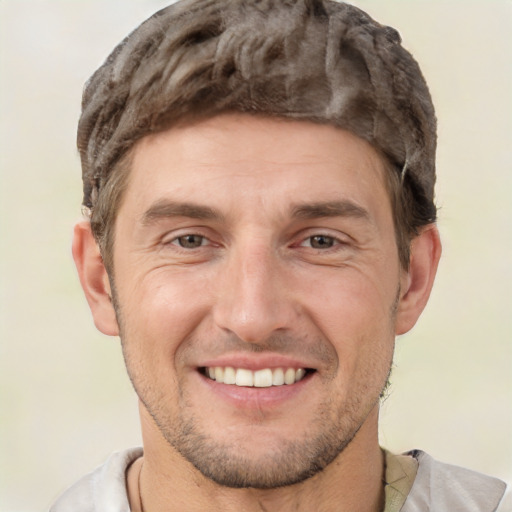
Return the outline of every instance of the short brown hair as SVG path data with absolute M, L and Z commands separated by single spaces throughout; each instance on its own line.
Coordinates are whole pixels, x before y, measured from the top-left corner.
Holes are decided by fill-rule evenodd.
M 90 211 L 92 230 L 100 246 L 107 269 L 111 265 L 114 223 L 129 171 L 130 148 L 145 135 L 164 130 L 184 119 L 209 117 L 229 111 L 326 123 L 348 130 L 368 141 L 381 153 L 392 175 L 389 179 L 401 265 L 407 269 L 410 241 L 420 227 L 435 221 L 436 209 L 434 204 L 436 120 L 428 88 L 416 61 L 401 45 L 400 36 L 395 29 L 381 25 L 352 5 L 330 0 L 182 0 L 158 12 L 142 24 L 119 45 L 85 85 L 78 131 L 78 146 L 81 156 L 84 187 L 84 206 Z

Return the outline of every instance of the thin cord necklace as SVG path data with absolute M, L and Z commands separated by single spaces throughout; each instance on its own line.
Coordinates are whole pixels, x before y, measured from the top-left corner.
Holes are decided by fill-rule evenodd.
M 140 466 L 140 468 L 138 476 L 138 485 L 139 503 L 139 507 L 141 512 L 145 512 L 144 509 L 142 494 L 141 481 L 141 477 L 143 465 L 143 461 Z

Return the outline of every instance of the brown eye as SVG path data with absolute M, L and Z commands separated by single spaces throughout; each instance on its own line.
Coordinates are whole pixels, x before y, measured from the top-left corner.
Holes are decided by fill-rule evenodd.
M 192 249 L 197 248 L 203 245 L 205 239 L 204 236 L 191 234 L 189 235 L 182 236 L 176 239 L 177 243 L 183 248 Z
M 335 240 L 333 237 L 322 235 L 317 235 L 315 236 L 309 237 L 310 244 L 312 248 L 319 249 L 326 249 L 331 248 L 335 244 Z

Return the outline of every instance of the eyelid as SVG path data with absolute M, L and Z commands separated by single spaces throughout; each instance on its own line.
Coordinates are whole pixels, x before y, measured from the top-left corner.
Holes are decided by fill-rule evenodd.
M 347 245 L 352 239 L 349 234 L 343 233 L 338 231 L 334 232 L 328 228 L 309 228 L 302 231 L 296 238 L 298 241 L 298 243 L 293 244 L 301 246 L 310 239 L 317 236 L 322 237 L 331 238 L 335 241 L 335 245 L 341 244 L 342 245 Z
M 321 233 L 310 235 L 302 240 L 299 244 L 300 247 L 306 247 L 306 243 L 312 239 L 316 237 L 322 237 L 334 240 L 333 241 L 333 245 L 330 247 L 326 247 L 321 249 L 309 246 L 307 246 L 315 250 L 326 251 L 334 249 L 338 246 L 343 245 L 347 245 L 347 242 L 340 238 L 332 235 Z
M 168 245 L 172 245 L 184 249 L 179 245 L 178 240 L 181 238 L 188 236 L 197 236 L 202 238 L 209 243 L 205 244 L 203 243 L 198 247 L 203 247 L 209 245 L 213 245 L 212 237 L 205 233 L 205 229 L 196 227 L 192 228 L 182 228 L 169 232 L 165 233 L 161 238 L 160 244 L 164 246 Z
M 181 235 L 172 239 L 169 243 L 177 246 L 183 249 L 191 250 L 200 248 L 210 244 L 204 242 L 209 242 L 209 239 L 205 236 L 192 233 L 186 233 L 188 234 Z M 197 237 L 201 238 L 201 242 L 199 246 L 190 248 L 184 247 L 180 244 L 179 240 L 187 237 Z

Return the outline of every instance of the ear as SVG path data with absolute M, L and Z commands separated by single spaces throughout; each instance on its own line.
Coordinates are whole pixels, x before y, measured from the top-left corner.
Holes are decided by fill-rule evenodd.
M 119 329 L 111 297 L 110 282 L 98 246 L 92 233 L 89 221 L 81 221 L 75 225 L 73 237 L 72 250 L 73 256 L 78 272 L 80 281 L 93 316 L 95 325 L 102 333 L 113 336 L 119 335 Z
M 408 271 L 404 271 L 401 282 L 401 294 L 397 310 L 395 331 L 397 335 L 403 334 L 409 331 L 415 324 L 427 303 L 433 284 L 442 250 L 438 228 L 432 223 L 421 230 L 419 235 L 412 240 L 410 251 L 410 265 Z

